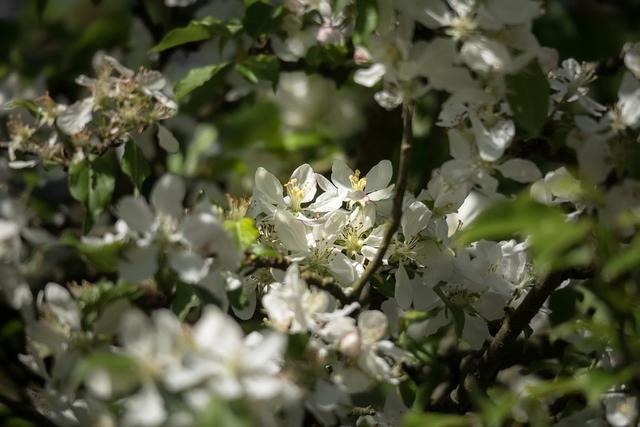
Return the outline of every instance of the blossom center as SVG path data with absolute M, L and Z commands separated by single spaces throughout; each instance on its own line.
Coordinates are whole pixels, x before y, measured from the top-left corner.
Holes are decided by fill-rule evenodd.
M 361 173 L 360 170 L 356 169 L 354 173 L 355 174 L 350 175 L 349 178 L 351 185 L 353 190 L 360 191 L 364 191 L 367 183 L 367 179 L 366 177 L 362 178 L 360 178 Z
M 476 30 L 477 26 L 476 22 L 472 19 L 468 17 L 456 17 L 452 19 L 450 28 L 447 30 L 447 34 L 451 36 L 456 40 L 464 39 L 468 37 Z
M 291 178 L 284 186 L 290 199 L 290 206 L 293 212 L 297 212 L 301 210 L 301 204 L 306 192 L 303 188 L 298 185 L 298 180 L 295 178 Z

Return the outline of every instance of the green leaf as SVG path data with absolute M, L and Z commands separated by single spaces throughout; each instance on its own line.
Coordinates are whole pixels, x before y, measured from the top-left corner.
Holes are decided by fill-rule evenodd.
M 84 229 L 88 229 L 93 222 L 103 211 L 110 201 L 115 187 L 115 176 L 116 168 L 113 160 L 111 156 L 106 155 L 91 161 L 85 159 L 71 163 L 69 167 L 69 188 L 71 193 L 74 198 L 83 203 L 87 211 L 87 215 Z
M 309 335 L 305 333 L 299 333 L 295 334 L 288 335 L 287 349 L 286 351 L 287 359 L 290 359 L 300 361 L 304 361 L 306 356 L 306 350 L 309 340 Z
M 141 190 L 143 182 L 151 173 L 150 167 L 140 148 L 135 141 L 129 140 L 125 145 L 124 155 L 121 160 L 121 166 L 122 170 L 131 180 L 135 187 L 139 190 Z
M 409 408 L 413 406 L 415 400 L 417 388 L 415 382 L 411 380 L 405 380 L 398 385 L 398 389 L 401 398 L 405 406 Z
M 257 38 L 264 34 L 274 33 L 280 28 L 280 24 L 285 12 L 284 6 L 273 6 L 267 3 L 261 1 L 257 1 L 247 7 L 243 22 L 243 26 L 248 34 L 253 37 Z
M 34 116 L 38 115 L 38 107 L 35 102 L 27 99 L 21 98 L 17 98 L 19 99 L 14 99 L 3 104 L 3 110 L 11 110 L 21 108 L 23 108 L 28 111 Z
M 356 0 L 356 16 L 354 32 L 354 42 L 356 45 L 366 43 L 370 35 L 376 28 L 378 21 L 378 7 L 377 0 Z
M 276 250 L 270 247 L 260 244 L 255 244 L 250 248 L 251 254 L 258 257 L 275 258 L 279 258 L 282 256 Z
M 549 297 L 550 318 L 551 324 L 555 326 L 572 319 L 575 315 L 577 311 L 577 302 L 581 295 L 581 294 L 572 288 L 569 287 L 557 290 Z
M 121 281 L 115 284 L 107 281 L 103 281 L 81 288 L 77 294 L 77 300 L 81 308 L 82 312 L 83 321 L 88 324 L 92 324 L 109 305 L 117 300 L 122 299 L 129 301 L 135 300 L 143 295 L 143 290 L 138 286 L 127 282 Z
M 77 200 L 85 204 L 88 199 L 90 176 L 90 165 L 88 160 L 83 160 L 77 161 L 71 163 L 68 170 L 69 188 L 71 195 Z
M 217 35 L 228 37 L 232 36 L 232 33 L 225 23 L 213 17 L 208 17 L 201 20 L 190 22 L 187 26 L 173 29 L 163 37 L 163 38 L 158 44 L 151 48 L 149 52 L 154 53 L 160 52 L 180 45 L 205 40 Z
M 222 116 L 219 125 L 221 140 L 229 144 L 229 149 L 236 149 L 241 148 L 250 144 L 262 145 L 272 148 L 281 148 L 283 143 L 282 126 L 282 122 L 279 109 L 273 103 L 265 102 L 260 102 L 256 103 L 246 104 L 235 110 Z M 260 126 L 255 125 L 260 122 Z
M 548 114 L 550 89 L 547 79 L 536 58 L 524 68 L 516 74 L 506 76 L 507 98 L 515 119 L 516 124 L 532 136 L 538 135 L 544 126 Z
M 176 84 L 175 88 L 176 98 L 179 100 L 197 88 L 203 85 L 219 73 L 227 68 L 228 64 L 226 63 L 220 63 L 222 64 L 211 65 L 190 70 L 186 76 Z
M 94 219 L 98 217 L 110 202 L 115 186 L 115 172 L 116 168 L 111 156 L 104 155 L 91 163 L 90 176 L 90 181 L 87 206 Z
M 315 68 L 319 68 L 322 66 L 329 66 L 329 68 L 338 68 L 343 65 L 347 57 L 348 50 L 345 46 L 326 44 L 321 45 L 315 45 L 310 48 L 305 56 L 305 60 L 310 67 Z
M 425 426 L 434 427 L 465 427 L 473 425 L 472 423 L 473 419 L 467 416 L 435 413 L 426 413 L 410 412 L 403 418 L 402 425 L 404 427 L 421 427 Z
M 244 291 L 244 287 L 240 285 L 237 289 L 232 290 L 227 293 L 231 305 L 237 309 L 242 309 L 248 305 L 249 301 L 248 297 Z
M 115 241 L 111 243 L 103 244 L 96 244 L 84 242 L 78 239 L 70 233 L 66 233 L 61 237 L 61 242 L 74 248 L 85 261 L 101 273 L 109 273 L 117 271 L 117 265 L 120 251 L 124 248 L 126 242 L 120 241 Z
M 605 280 L 610 281 L 615 279 L 629 271 L 637 268 L 640 263 L 640 235 L 636 235 L 629 245 L 609 259 L 604 266 L 602 274 Z
M 185 320 L 190 312 L 200 304 L 200 300 L 194 287 L 183 283 L 178 283 L 171 303 L 171 309 L 181 320 Z
M 266 80 L 271 82 L 275 90 L 279 80 L 280 64 L 278 59 L 272 55 L 255 55 L 235 65 L 236 71 L 251 83 L 256 84 L 261 80 Z
M 251 218 L 242 218 L 238 220 L 226 220 L 224 223 L 225 228 L 227 229 L 234 240 L 239 249 L 244 250 L 248 249 L 257 240 L 259 233 Z
M 188 146 L 184 160 L 183 167 L 184 174 L 187 176 L 194 176 L 197 172 L 199 165 L 206 164 L 209 168 L 209 163 L 205 161 L 216 144 L 218 136 L 217 128 L 211 125 L 205 124 L 199 125 L 194 134 L 192 141 Z
M 249 416 L 250 412 L 247 408 L 243 407 L 239 402 L 224 401 L 218 398 L 213 398 L 199 414 L 196 423 L 196 427 L 222 426 L 229 427 L 249 427 L 256 424 Z

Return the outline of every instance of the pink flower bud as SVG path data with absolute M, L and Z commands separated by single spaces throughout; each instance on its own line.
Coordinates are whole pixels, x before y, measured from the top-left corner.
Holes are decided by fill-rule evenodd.
M 361 341 L 359 332 L 357 330 L 353 330 L 342 337 L 339 343 L 339 350 L 345 355 L 351 357 L 356 357 L 360 353 L 361 347 Z

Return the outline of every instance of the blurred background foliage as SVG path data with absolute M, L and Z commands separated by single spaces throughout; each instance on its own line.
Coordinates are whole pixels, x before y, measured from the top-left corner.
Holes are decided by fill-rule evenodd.
M 214 78 L 181 105 L 181 115 L 169 123 L 182 145 L 182 154 L 161 158 L 163 153 L 146 152 L 148 156 L 158 156 L 158 171 L 167 169 L 190 176 L 211 179 L 219 183 L 224 191 L 246 194 L 250 189 L 253 172 L 259 164 L 284 174 L 297 164 L 311 160 L 319 170 L 327 170 L 333 157 L 343 155 L 365 170 L 382 159 L 395 157 L 393 147 L 400 134 L 400 114 L 386 111 L 374 103 L 369 91 L 356 86 L 350 79 L 349 70 L 340 68 L 345 52 L 310 52 L 303 62 L 279 64 L 282 74 L 274 92 L 267 83 L 251 93 L 235 75 Z M 2 0 L 0 10 L 0 102 L 18 96 L 37 97 L 46 91 L 59 102 L 75 100 L 83 89 L 73 82 L 79 74 L 91 74 L 92 59 L 97 51 L 105 51 L 120 58 L 130 68 L 141 66 L 162 70 L 175 83 L 192 68 L 225 60 L 226 51 L 217 40 L 189 44 L 154 54 L 147 53 L 171 29 L 187 25 L 191 19 L 214 16 L 225 22 L 243 19 L 244 8 L 240 0 L 201 0 L 186 8 L 168 8 L 157 0 Z M 593 60 L 618 57 L 622 44 L 640 37 L 640 0 L 599 1 L 595 0 L 546 0 L 546 15 L 537 21 L 534 30 L 542 45 L 556 47 L 562 58 L 573 57 L 579 60 Z M 413 159 L 413 185 L 417 189 L 428 181 L 432 169 L 448 158 L 448 150 L 444 133 L 432 124 L 443 98 L 433 93 L 418 105 L 414 131 L 418 140 Z M 595 86 L 596 98 L 614 102 L 619 76 L 602 77 Z
M 311 50 L 301 62 L 277 64 L 281 72 L 277 81 L 260 81 L 257 88 L 250 85 L 236 73 L 221 73 L 181 102 L 179 115 L 166 123 L 180 142 L 181 151 L 169 155 L 155 148 L 150 131 L 137 136 L 155 177 L 168 170 L 188 177 L 212 198 L 222 200 L 225 191 L 236 195 L 250 194 L 255 169 L 261 165 L 285 179 L 295 166 L 308 161 L 319 172 L 329 171 L 334 157 L 345 157 L 356 167 L 366 170 L 385 157 L 395 161 L 397 143 L 401 133 L 401 119 L 398 111 L 386 111 L 376 104 L 370 91 L 354 84 L 343 59 L 351 54 L 349 45 L 346 50 L 326 51 Z M 148 53 L 171 29 L 185 26 L 193 19 L 214 16 L 225 22 L 239 22 L 244 18 L 245 8 L 241 0 L 200 0 L 187 8 L 168 8 L 159 0 L 0 0 L 0 105 L 16 97 L 34 98 L 48 92 L 56 101 L 70 103 L 84 93 L 74 80 L 80 74 L 92 74 L 92 61 L 96 52 L 103 51 L 117 57 L 127 66 L 134 69 L 140 66 L 161 70 L 173 82 L 180 81 L 191 68 L 224 62 L 234 49 L 228 49 L 217 39 L 188 44 L 156 53 Z M 580 61 L 593 61 L 605 58 L 615 61 L 624 43 L 640 39 L 640 0 L 545 0 L 546 15 L 537 21 L 534 30 L 541 44 L 557 48 L 560 58 L 573 57 Z M 414 126 L 416 146 L 412 156 L 411 189 L 418 190 L 426 185 L 433 169 L 449 158 L 446 132 L 434 125 L 444 97 L 432 92 L 417 105 Z M 68 228 L 68 224 L 57 223 L 55 216 L 59 207 L 69 205 L 65 210 L 77 209 L 78 230 L 83 214 L 79 206 L 73 206 L 64 173 L 53 170 L 45 181 L 35 172 L 24 171 L 19 192 L 26 191 L 30 206 L 50 227 Z M 4 344 L 0 354 L 0 394 L 11 396 L 22 391 L 11 387 L 5 377 L 18 378 L 26 372 L 18 367 L 17 352 L 25 346 L 20 317 L 5 306 L 0 310 L 0 341 Z M 615 103 L 621 73 L 604 74 L 593 86 L 595 99 Z M 84 264 L 67 262 L 68 270 L 46 272 L 48 279 L 72 280 L 92 276 L 79 270 Z M 20 408 L 4 408 L 0 407 L 0 425 L 29 425 L 20 420 Z M 569 306 L 565 321 L 579 308 L 576 296 L 559 293 L 551 303 Z M 131 193 L 132 189 L 126 178 L 118 177 L 117 193 Z M 561 163 L 569 167 L 576 165 L 574 152 L 562 153 Z M 0 140 L 8 139 L 3 119 L 0 126 Z M 513 149 L 536 150 L 531 144 L 519 144 Z M 54 256 L 74 258 L 72 252 L 60 251 Z M 142 192 L 147 193 L 154 180 L 149 179 Z M 564 328 L 571 329 L 573 322 L 564 323 Z

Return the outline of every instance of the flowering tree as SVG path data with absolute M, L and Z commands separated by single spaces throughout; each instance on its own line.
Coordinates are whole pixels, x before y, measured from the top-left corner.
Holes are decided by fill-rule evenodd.
M 129 41 L 97 46 L 80 38 L 67 59 L 88 49 L 94 69 L 74 78 L 81 90 L 52 91 L 17 74 L 7 74 L 2 82 L 6 128 L 0 190 L 0 248 L 4 315 L 0 399 L 9 420 L 18 417 L 37 426 L 350 425 L 364 426 L 639 425 L 640 390 L 639 225 L 640 44 L 620 44 L 619 55 L 585 63 L 540 44 L 533 26 L 553 5 L 534 0 L 169 0 L 122 2 L 133 17 Z M 46 2 L 33 2 L 45 21 L 58 10 Z M 121 25 L 107 19 L 95 32 Z

